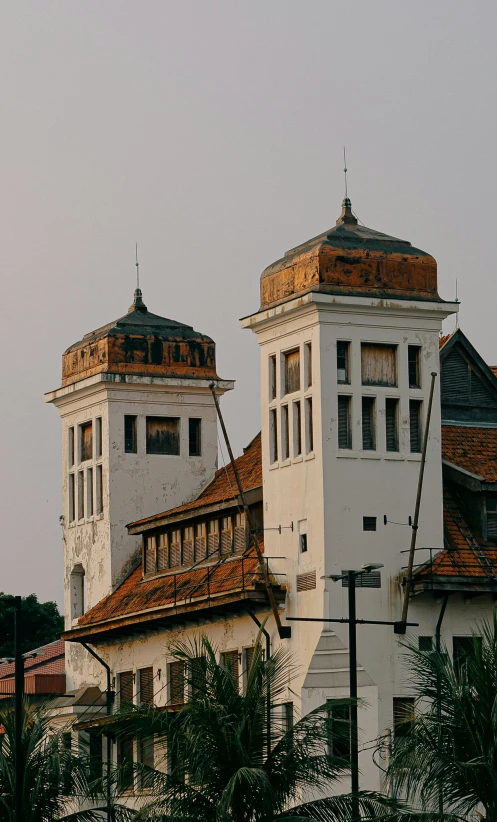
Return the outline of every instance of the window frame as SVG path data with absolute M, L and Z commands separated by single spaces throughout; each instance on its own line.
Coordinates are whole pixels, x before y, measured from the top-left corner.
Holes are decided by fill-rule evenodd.
M 408 345 L 408 381 L 409 389 L 419 389 L 422 387 L 421 380 L 421 355 L 422 347 L 418 345 Z M 415 374 L 415 378 L 412 382 L 412 368 L 414 368 Z M 414 354 L 414 357 L 410 356 Z
M 202 417 L 188 417 L 189 457 L 202 457 Z M 193 436 L 192 433 L 192 428 L 194 428 Z
M 351 342 L 347 340 L 337 340 L 336 345 L 336 358 L 337 380 L 337 384 L 342 385 L 351 385 L 350 353 L 351 349 Z M 342 378 L 338 375 L 342 372 L 344 373 L 344 377 Z M 338 365 L 343 361 L 344 367 Z
M 352 450 L 353 446 L 352 423 L 352 395 L 348 394 L 339 394 L 337 397 L 337 444 L 338 450 Z M 341 417 L 340 416 L 340 408 L 341 404 L 346 405 L 346 426 L 345 437 L 342 438 L 343 433 Z
M 137 454 L 137 415 L 125 414 L 124 417 L 124 453 Z M 131 425 L 131 431 L 127 431 L 127 426 Z
M 296 346 L 286 351 L 282 352 L 283 356 L 283 396 L 294 394 L 301 390 L 302 381 L 301 374 L 301 353 L 300 346 Z M 289 358 L 292 357 L 298 358 L 298 368 L 294 366 L 293 370 L 289 369 Z M 298 375 L 295 379 L 295 386 L 292 381 L 292 376 Z
M 158 456 L 181 457 L 181 416 L 152 415 L 146 415 L 146 455 Z M 149 432 L 149 428 L 155 421 L 156 425 L 159 420 L 177 423 L 177 430 L 174 434 L 174 436 L 177 440 L 177 450 L 172 451 L 166 450 L 159 450 L 155 448 L 151 448 L 151 444 L 152 436 Z M 153 436 L 157 437 L 157 433 Z

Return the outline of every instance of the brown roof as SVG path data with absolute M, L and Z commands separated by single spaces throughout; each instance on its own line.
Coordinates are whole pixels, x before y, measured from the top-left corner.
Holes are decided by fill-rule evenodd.
M 448 334 L 440 336 L 439 341 L 439 347 L 441 350 L 446 343 L 453 335 L 453 332 Z
M 418 573 L 417 577 L 465 577 L 478 578 L 482 581 L 489 579 L 497 584 L 497 548 L 480 545 L 470 530 L 461 513 L 456 501 L 448 490 L 444 490 L 444 532 L 447 545 L 433 560 L 432 564 L 424 566 Z
M 463 426 L 443 425 L 442 430 L 442 453 L 443 459 L 452 464 L 457 466 L 489 483 L 497 482 L 497 428 L 486 428 Z
M 111 594 L 104 598 L 78 620 L 78 627 L 92 626 L 111 620 L 148 612 L 155 613 L 159 609 L 184 609 L 200 600 L 213 601 L 218 597 L 238 591 L 253 591 L 263 582 L 257 558 L 252 552 L 243 556 L 229 557 L 217 564 L 191 568 L 174 574 L 168 574 L 150 579 L 143 578 L 141 565 Z M 263 543 L 259 542 L 260 546 L 263 552 Z
M 489 366 L 490 369 L 495 376 L 497 376 L 497 366 Z
M 57 640 L 53 642 L 35 649 L 31 653 L 37 652 L 39 655 L 33 658 L 25 659 L 24 668 L 26 673 L 35 672 L 41 674 L 60 674 L 65 672 L 65 642 L 62 640 Z M 15 672 L 15 663 L 8 663 L 0 664 L 0 680 L 12 676 Z
M 213 479 L 202 491 L 197 498 L 193 501 L 129 524 L 129 528 L 178 514 L 183 514 L 206 506 L 235 500 L 238 495 L 238 490 L 232 467 L 228 465 L 217 470 Z M 240 478 L 243 490 L 247 491 L 262 486 L 262 469 L 261 436 L 259 432 L 254 438 L 241 455 L 235 461 Z

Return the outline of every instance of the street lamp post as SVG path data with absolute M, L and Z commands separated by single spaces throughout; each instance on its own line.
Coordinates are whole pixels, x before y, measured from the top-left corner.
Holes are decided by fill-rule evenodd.
M 15 822 L 22 822 L 23 814 L 22 802 L 23 798 L 23 762 L 22 739 L 23 709 L 24 683 L 24 660 L 21 647 L 22 625 L 22 601 L 21 596 L 15 596 L 14 601 L 15 629 L 14 646 L 15 668 Z

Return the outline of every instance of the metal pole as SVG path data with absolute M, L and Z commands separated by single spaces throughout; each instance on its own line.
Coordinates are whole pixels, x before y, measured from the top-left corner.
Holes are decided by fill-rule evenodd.
M 355 571 L 347 571 L 348 585 L 349 634 L 349 654 L 350 696 L 351 701 L 350 714 L 351 720 L 350 724 L 351 742 L 350 746 L 351 752 L 351 781 L 353 822 L 359 818 L 358 794 L 359 790 L 358 738 L 357 693 L 357 658 L 356 623 Z
M 437 661 L 437 667 L 440 663 L 441 645 L 441 627 L 448 601 L 448 595 L 446 595 L 443 600 L 440 612 L 435 629 L 435 644 L 436 652 L 439 658 Z M 441 729 L 441 687 L 440 674 L 438 671 L 437 676 L 437 710 L 438 732 L 440 735 Z M 442 817 L 444 811 L 443 790 L 442 785 L 439 790 L 439 809 L 440 817 Z M 439 742 L 439 748 L 441 748 L 440 741 Z
M 24 677 L 24 662 L 21 645 L 22 633 L 22 601 L 21 596 L 14 596 L 14 603 L 15 631 L 14 646 L 15 668 L 15 822 L 23 822 L 23 795 L 24 769 L 23 765 L 24 759 L 22 745 L 23 717 Z
M 271 750 L 271 690 L 268 678 L 267 687 L 266 705 L 267 717 L 267 756 L 269 757 Z M 262 627 L 262 624 L 252 611 L 248 611 L 250 616 L 265 636 L 266 642 L 266 663 L 268 662 L 271 656 L 271 643 L 270 636 L 266 629 Z
M 430 422 L 436 376 L 436 372 L 431 372 L 431 382 L 428 406 L 426 418 L 421 460 L 414 517 L 412 525 L 412 531 L 407 573 L 401 622 L 405 623 L 407 619 L 410 592 L 412 585 L 412 577 L 418 527 L 419 515 L 427 449 Z

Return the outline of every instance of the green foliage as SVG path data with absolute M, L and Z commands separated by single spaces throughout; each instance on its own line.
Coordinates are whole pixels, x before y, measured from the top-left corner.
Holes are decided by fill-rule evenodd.
M 64 622 L 55 602 L 40 603 L 35 593 L 22 598 L 22 638 L 21 649 L 22 653 L 29 651 L 58 639 L 63 628 Z M 14 597 L 0 593 L 0 657 L 12 657 L 14 653 Z
M 274 710 L 268 727 L 268 696 L 273 705 L 280 703 L 287 693 L 291 661 L 284 649 L 278 649 L 269 661 L 263 661 L 260 635 L 247 676 L 245 692 L 241 694 L 230 669 L 218 664 L 214 648 L 204 636 L 191 645 L 178 645 L 173 651 L 174 658 L 184 663 L 191 695 L 187 703 L 177 712 L 129 706 L 111 720 L 118 735 L 139 738 L 156 737 L 155 769 L 141 767 L 139 776 L 150 797 L 138 815 L 138 819 L 152 819 L 164 822 L 203 820 L 209 822 L 287 822 L 294 818 L 341 822 L 351 818 L 351 800 L 349 794 L 301 804 L 303 797 L 329 791 L 331 786 L 348 773 L 348 762 L 328 754 L 329 721 L 323 709 L 312 711 L 288 729 L 276 719 Z M 360 794 L 359 803 L 363 818 L 375 818 L 385 806 L 387 801 L 376 795 Z M 343 733 L 348 733 L 348 724 L 344 723 Z
M 482 623 L 475 632 L 473 646 L 463 663 L 454 665 L 446 649 L 442 648 L 440 652 L 422 652 L 410 646 L 408 657 L 410 680 L 417 696 L 417 715 L 395 743 L 388 776 L 392 789 L 423 808 L 429 813 L 458 815 L 464 819 L 481 817 L 482 809 L 487 820 L 497 821 L 497 616 L 492 623 Z

